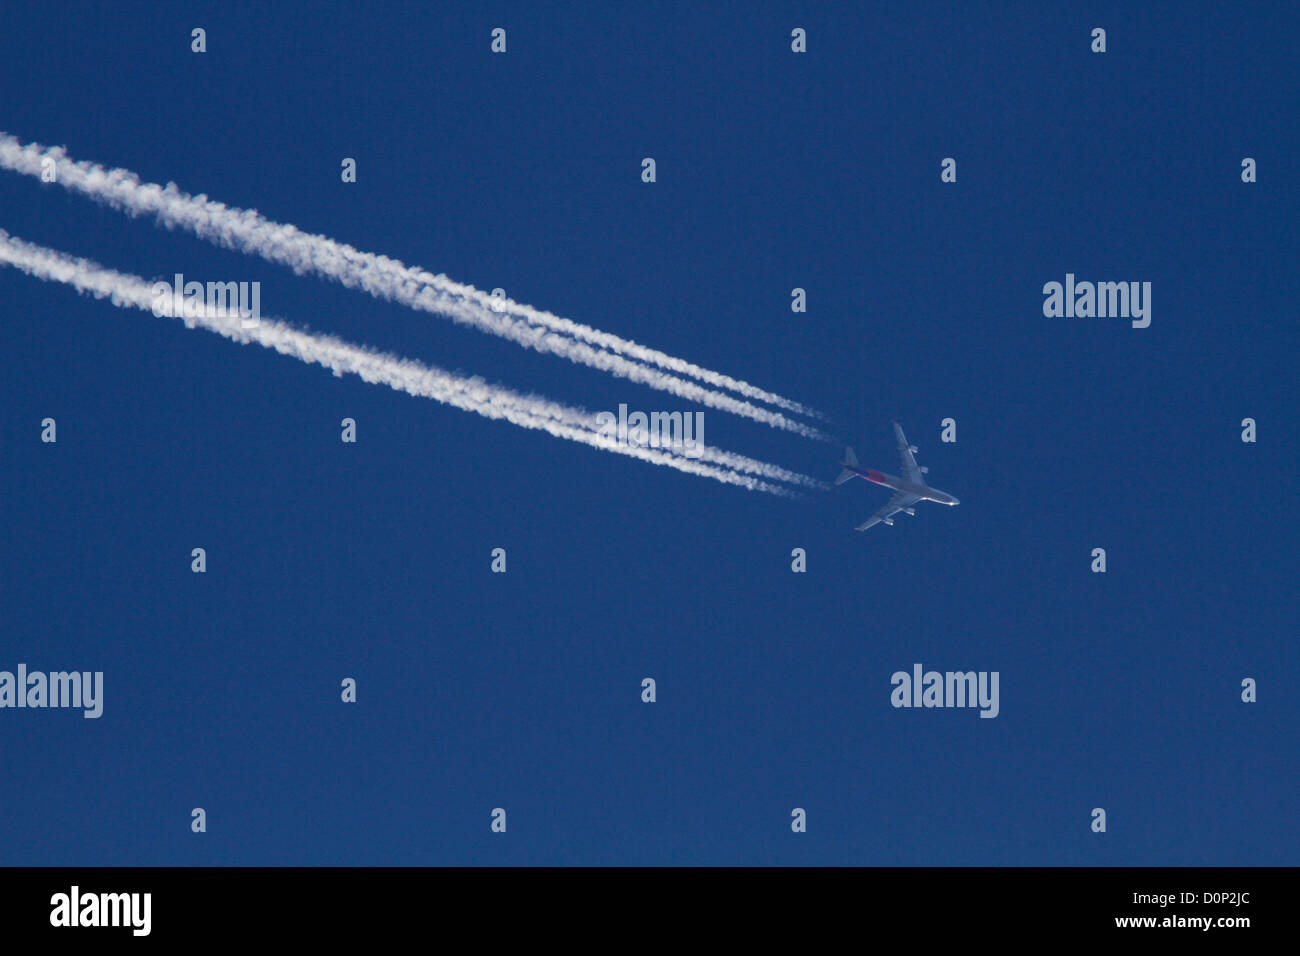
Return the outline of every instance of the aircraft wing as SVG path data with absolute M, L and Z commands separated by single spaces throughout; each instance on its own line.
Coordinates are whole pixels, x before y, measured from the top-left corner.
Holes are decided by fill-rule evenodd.
M 893 423 L 898 445 L 903 475 L 907 480 L 916 484 L 925 484 L 924 477 L 915 459 L 901 427 L 898 423 Z
M 900 512 L 921 499 L 918 496 L 903 492 L 897 492 L 880 510 L 860 525 L 856 526 L 855 530 L 864 531 Z

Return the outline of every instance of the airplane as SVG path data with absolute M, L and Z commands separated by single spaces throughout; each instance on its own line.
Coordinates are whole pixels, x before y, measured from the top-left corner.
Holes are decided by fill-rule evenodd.
M 921 501 L 930 501 L 954 507 L 960 503 L 956 497 L 929 486 L 924 477 L 929 468 L 918 466 L 914 456 L 918 450 L 915 446 L 909 445 L 899 424 L 894 421 L 894 425 L 904 477 L 899 477 L 860 467 L 853 449 L 847 447 L 843 469 L 834 483 L 840 485 L 856 477 L 889 487 L 896 492 L 884 506 L 855 530 L 864 531 L 879 523 L 894 526 L 893 516 L 901 512 L 910 515 L 916 514 L 912 505 Z

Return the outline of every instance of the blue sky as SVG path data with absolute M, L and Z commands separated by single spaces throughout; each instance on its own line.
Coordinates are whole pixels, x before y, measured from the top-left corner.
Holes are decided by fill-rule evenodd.
M 1296 862 L 1296 382 L 1295 9 L 1194 5 L 1137 13 L 1124 4 L 885 7 L 719 4 L 282 5 L 254 12 L 217 4 L 15 7 L 0 34 L 0 129 L 425 267 L 729 373 L 825 411 L 837 442 L 824 445 L 709 409 L 706 441 L 830 480 L 846 442 L 866 465 L 898 471 L 889 420 L 901 421 L 935 484 L 963 501 L 855 534 L 888 493 L 860 481 L 792 503 L 523 431 L 0 270 L 0 300 L 10 344 L 0 359 L 0 419 L 7 532 L 0 578 L 0 668 L 104 670 L 104 715 L 0 709 L 0 861 L 9 864 L 1279 864 Z M 695 410 L 699 406 L 119 214 L 59 188 L 0 171 L 0 229 L 134 274 L 261 281 L 264 313 L 590 409 Z M 891 708 L 890 675 L 913 666 L 1000 672 L 1001 714 Z M 1152 282 L 1152 323 L 1044 317 L 1042 286 L 1066 276 Z M 808 30 L 808 54 L 790 52 L 792 27 Z M 58 420 L 58 444 L 38 441 L 44 417 Z M 489 833 L 492 808 L 507 809 L 508 833 Z M 343 677 L 358 680 L 358 703 L 338 700 Z M 208 833 L 190 833 L 191 808 L 207 810 Z M 1092 27 L 1107 29 L 1107 53 L 1089 52 Z M 1089 572 L 1092 548 L 1107 549 L 1107 574 Z M 507 29 L 508 53 L 488 52 L 495 26 Z M 190 573 L 191 548 L 206 548 L 208 572 Z M 488 572 L 496 547 L 508 550 L 508 574 Z M 194 26 L 207 29 L 207 54 L 189 52 Z M 1258 703 L 1240 702 L 1242 678 L 1258 680 Z M 357 444 L 339 441 L 341 418 L 358 422 Z M 808 810 L 808 833 L 790 832 L 793 807 Z M 1242 418 L 1258 420 L 1258 443 L 1240 441 Z M 656 158 L 658 182 L 640 182 L 642 157 Z M 357 158 L 358 182 L 339 182 L 345 156 Z M 945 156 L 958 160 L 958 182 L 939 182 Z M 1092 808 L 1107 809 L 1107 833 L 1089 831 Z M 808 312 L 790 312 L 793 287 L 807 289 Z M 808 572 L 791 573 L 791 549 L 807 550 Z M 939 441 L 942 419 L 957 420 L 957 443 Z M 1240 181 L 1245 156 L 1258 161 L 1258 183 Z M 658 702 L 640 702 L 645 676 L 657 680 Z

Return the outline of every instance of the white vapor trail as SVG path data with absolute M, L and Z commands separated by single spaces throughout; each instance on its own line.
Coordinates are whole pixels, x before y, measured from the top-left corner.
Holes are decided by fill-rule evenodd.
M 303 273 L 315 274 L 414 309 L 435 313 L 535 350 L 556 355 L 695 402 L 814 439 L 830 440 L 820 429 L 714 389 L 719 387 L 809 417 L 821 417 L 816 411 L 749 384 L 571 320 L 499 297 L 385 256 L 362 252 L 347 244 L 268 220 L 254 210 L 244 210 L 180 191 L 176 185 L 145 184 L 131 171 L 69 159 L 64 148 L 24 144 L 11 135 L 0 131 L 0 167 L 40 179 L 43 159 L 54 160 L 58 184 L 135 216 L 150 215 L 167 228 L 179 228 L 224 247 L 253 254 Z M 708 388 L 679 376 L 689 375 L 716 387 Z
M 299 360 L 329 368 L 338 376 L 346 372 L 409 394 L 430 398 L 461 409 L 592 446 L 749 489 L 789 497 L 795 494 L 788 489 L 760 479 L 767 478 L 817 488 L 824 483 L 768 463 L 705 446 L 701 451 L 708 463 L 658 449 L 620 443 L 614 436 L 604 435 L 591 412 L 508 390 L 475 377 L 457 375 L 412 360 L 385 354 L 329 336 L 305 332 L 274 319 L 264 319 L 247 329 L 238 314 L 208 308 L 199 316 L 179 315 L 188 327 L 201 326 L 241 344 L 253 342 Z M 0 264 L 10 265 L 36 278 L 63 283 L 117 305 L 153 312 L 158 298 L 147 281 L 13 237 L 0 228 Z

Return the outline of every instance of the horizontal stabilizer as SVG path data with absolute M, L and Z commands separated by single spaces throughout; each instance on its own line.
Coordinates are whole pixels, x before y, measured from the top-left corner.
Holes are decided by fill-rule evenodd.
M 835 485 L 840 485 L 856 477 L 856 473 L 847 469 L 843 469 L 835 480 Z

